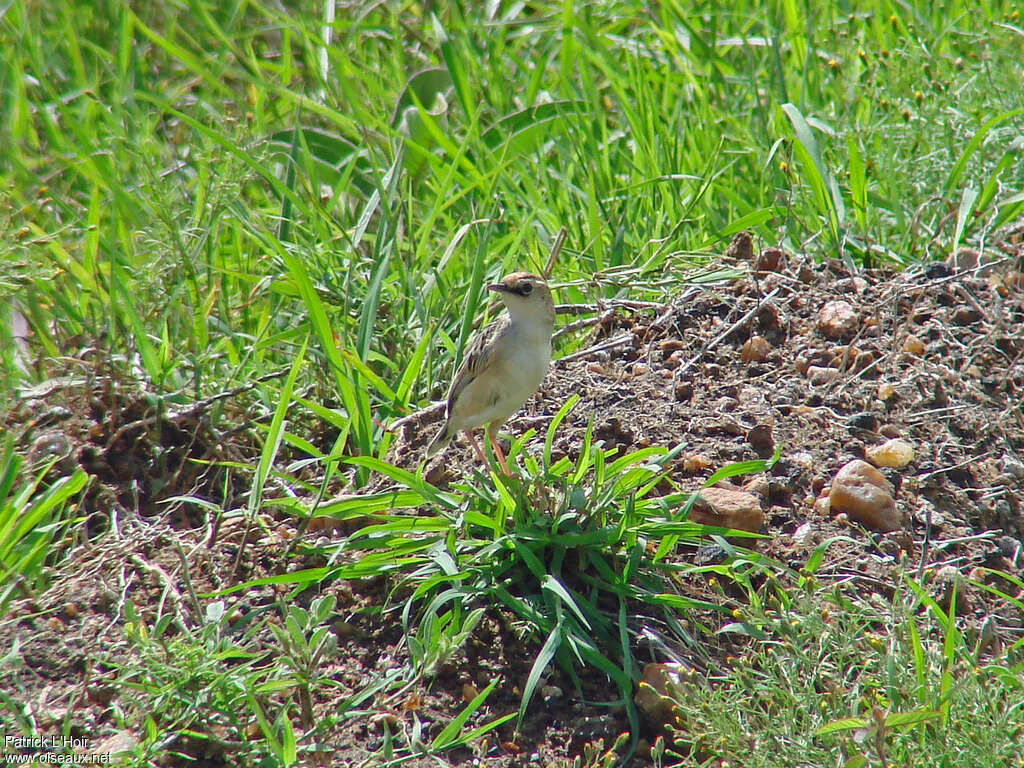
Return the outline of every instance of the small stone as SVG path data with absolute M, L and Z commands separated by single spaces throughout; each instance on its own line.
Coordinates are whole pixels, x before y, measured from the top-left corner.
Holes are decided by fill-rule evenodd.
M 398 715 L 392 712 L 383 712 L 373 717 L 372 722 L 381 730 L 386 729 L 393 732 L 398 728 L 400 721 Z
M 755 335 L 748 339 L 744 344 L 741 350 L 741 361 L 745 363 L 757 362 L 761 362 L 766 359 L 772 350 L 771 344 L 763 337 Z
M 112 755 L 123 756 L 124 753 L 130 753 L 135 751 L 138 743 L 137 739 L 128 731 L 119 730 L 99 741 L 90 744 L 94 753 L 100 755 Z
M 901 438 L 893 438 L 878 446 L 868 447 L 865 451 L 866 458 L 877 467 L 902 468 L 908 465 L 914 458 L 915 452 L 912 444 Z
M 902 349 L 903 354 L 914 357 L 918 357 L 924 354 L 926 348 L 924 342 L 916 336 L 912 335 L 908 335 L 903 342 Z
M 977 268 L 979 266 L 981 258 L 981 253 L 977 249 L 966 247 L 961 247 L 953 254 L 948 257 L 945 263 L 955 271 L 960 272 Z
M 849 277 L 837 281 L 835 285 L 837 292 L 849 292 L 851 290 L 859 295 L 863 294 L 869 286 L 866 280 L 859 276 Z
M 693 474 L 699 472 L 712 466 L 713 462 L 709 457 L 703 454 L 690 454 L 685 456 L 682 463 L 683 471 L 689 474 Z
M 356 627 L 352 624 L 343 620 L 339 619 L 333 622 L 332 627 L 333 631 L 339 639 L 346 639 L 353 636 L 356 632 Z
M 768 424 L 762 424 L 756 426 L 749 431 L 746 436 L 746 440 L 753 448 L 759 457 L 764 458 L 770 457 L 774 451 L 775 445 L 772 433 L 772 427 Z
M 879 385 L 877 395 L 880 400 L 888 402 L 896 398 L 898 395 L 896 387 L 892 383 L 884 382 Z
M 744 262 L 750 262 L 753 257 L 752 235 L 746 231 L 742 231 L 735 234 L 723 255 L 727 259 Z
M 834 368 L 811 365 L 807 367 L 806 372 L 807 377 L 811 383 L 816 386 L 824 386 L 837 380 L 840 375 L 840 371 Z
M 785 256 L 783 251 L 778 248 L 771 247 L 761 251 L 756 260 L 754 267 L 758 273 L 774 272 L 778 272 L 785 268 Z
M 869 350 L 862 350 L 854 358 L 852 367 L 854 371 L 861 372 L 870 368 L 876 361 L 875 354 Z
M 954 324 L 961 326 L 965 326 L 973 324 L 977 322 L 981 319 L 981 315 L 977 310 L 972 307 L 964 306 L 960 306 L 955 309 L 952 314 L 952 320 Z
M 814 543 L 810 539 L 811 535 L 814 530 L 813 522 L 807 521 L 799 526 L 793 533 L 792 538 L 795 545 L 802 547 L 807 546 Z
M 869 412 L 858 412 L 847 418 L 847 427 L 874 432 L 878 427 L 878 420 L 876 416 Z
M 857 314 L 852 305 L 845 301 L 837 300 L 826 303 L 819 311 L 817 325 L 819 331 L 829 339 L 838 339 L 852 336 L 857 330 Z
M 564 696 L 564 692 L 560 687 L 553 685 L 544 685 L 541 689 L 542 698 L 547 702 L 554 700 L 560 699 Z
M 644 666 L 634 699 L 637 707 L 654 730 L 661 730 L 675 723 L 676 717 L 679 712 L 679 701 L 672 694 L 679 695 L 684 676 L 688 676 L 689 669 L 678 663 L 649 663 Z
M 949 265 L 943 262 L 931 262 L 925 267 L 924 274 L 925 278 L 929 280 L 939 280 L 950 276 L 952 271 Z
M 1007 474 L 1018 480 L 1024 480 L 1024 462 L 1022 462 L 1016 457 L 1009 453 L 1005 453 L 1001 458 L 1001 469 L 1002 473 Z
M 898 529 L 902 521 L 902 517 L 896 509 L 893 486 L 878 470 L 863 460 L 855 459 L 842 467 L 834 478 L 829 495 L 829 506 L 833 513 L 843 512 L 853 519 L 870 528 L 886 532 Z
M 780 309 L 771 300 L 762 305 L 757 314 L 757 326 L 762 329 L 769 332 L 777 332 L 782 330 L 786 322 Z
M 764 516 L 757 496 L 743 491 L 715 487 L 702 489 L 690 513 L 690 520 L 700 524 L 753 532 L 758 532 L 764 523 Z
M 747 482 L 743 484 L 742 489 L 746 492 L 753 494 L 763 499 L 768 497 L 770 489 L 770 484 L 767 478 L 763 474 L 759 474 Z
M 680 402 L 688 402 L 693 396 L 694 390 L 692 382 L 679 382 L 674 389 L 674 395 L 676 400 Z
M 58 470 L 67 473 L 73 472 L 76 467 L 76 463 L 72 454 L 72 446 L 67 436 L 60 432 L 45 432 L 34 440 L 29 452 L 28 462 L 33 468 L 38 467 L 55 459 Z

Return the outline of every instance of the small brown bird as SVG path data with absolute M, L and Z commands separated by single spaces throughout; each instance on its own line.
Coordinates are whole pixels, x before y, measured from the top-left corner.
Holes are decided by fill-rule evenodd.
M 466 431 L 477 457 L 486 464 L 486 459 L 473 433 L 478 426 L 487 425 L 487 434 L 497 459 L 506 475 L 510 474 L 505 457 L 497 441 L 497 431 L 525 402 L 537 389 L 546 374 L 551 359 L 551 342 L 555 313 L 551 292 L 544 279 L 534 274 L 515 272 L 504 277 L 501 282 L 487 287 L 501 296 L 508 312 L 477 333 L 469 342 L 468 352 L 455 374 L 447 396 L 446 422 L 427 448 L 426 457 L 430 458 L 443 449 L 460 430 Z

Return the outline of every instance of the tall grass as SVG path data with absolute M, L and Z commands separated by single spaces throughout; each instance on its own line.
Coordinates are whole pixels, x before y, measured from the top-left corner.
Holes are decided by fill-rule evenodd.
M 476 311 L 482 280 L 514 267 L 536 267 L 563 225 L 569 235 L 554 272 L 566 300 L 668 291 L 734 231 L 746 227 L 766 241 L 868 263 L 939 257 L 963 243 L 981 245 L 994 228 L 1024 212 L 1020 156 L 1020 41 L 1012 2 L 906 6 L 881 0 L 852 6 L 791 2 L 735 5 L 664 3 L 655 9 L 629 3 L 504 6 L 452 5 L 428 15 L 415 3 L 339 6 L 329 26 L 319 4 L 288 10 L 260 2 L 221 6 L 196 1 L 139 8 L 103 1 L 10 5 L 0 23 L 8 60 L 1 74 L 0 134 L 7 149 L 0 170 L 9 193 L 3 216 L 5 259 L 14 272 L 5 283 L 32 327 L 35 349 L 74 355 L 76 340 L 101 336 L 112 361 L 162 392 L 209 391 L 280 368 L 312 327 L 321 376 L 354 452 L 371 453 L 382 436 L 372 422 L 436 394 Z M 49 376 L 62 364 L 41 359 L 29 377 Z M 256 394 L 271 411 L 274 389 Z

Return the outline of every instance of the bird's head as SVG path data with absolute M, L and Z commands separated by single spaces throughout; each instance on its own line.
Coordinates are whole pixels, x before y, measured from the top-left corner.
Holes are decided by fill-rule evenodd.
M 505 276 L 499 283 L 486 286 L 491 290 L 497 292 L 513 318 L 529 321 L 554 323 L 554 305 L 551 291 L 543 278 L 535 274 L 523 272 L 515 272 Z

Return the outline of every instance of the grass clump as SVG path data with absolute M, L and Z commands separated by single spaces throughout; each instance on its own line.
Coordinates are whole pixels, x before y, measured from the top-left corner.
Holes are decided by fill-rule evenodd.
M 725 609 L 683 590 L 683 577 L 717 567 L 685 565 L 669 557 L 679 546 L 696 547 L 708 536 L 754 536 L 747 533 L 699 525 L 686 520 L 696 494 L 664 491 L 671 463 L 679 451 L 651 447 L 617 457 L 592 443 L 589 428 L 579 457 L 552 459 L 552 442 L 558 426 L 579 399 L 574 396 L 551 421 L 540 457 L 520 451 L 529 434 L 514 443 L 509 459 L 521 458 L 524 474 L 522 478 L 479 477 L 444 494 L 408 472 L 373 461 L 373 468 L 399 482 L 394 491 L 346 499 L 343 509 L 325 505 L 318 513 L 341 519 L 368 516 L 368 522 L 332 551 L 331 559 L 342 559 L 366 549 L 368 553 L 332 572 L 338 578 L 395 577 L 397 602 L 390 610 L 400 610 L 409 654 L 409 679 L 433 675 L 460 650 L 484 614 L 510 619 L 518 637 L 538 649 L 523 685 L 519 715 L 521 721 L 550 664 L 558 664 L 576 683 L 579 668 L 595 669 L 614 681 L 635 733 L 639 725 L 632 695 L 639 672 L 633 649 L 641 614 L 699 654 L 693 635 L 682 627 L 681 615 L 703 627 L 696 615 Z M 770 463 L 758 461 L 728 467 L 711 480 L 765 469 Z M 399 513 L 394 505 L 434 502 L 435 515 Z M 389 511 L 376 512 L 383 501 Z
M 850 586 L 825 586 L 808 577 L 789 587 L 771 577 L 734 624 L 722 629 L 759 638 L 744 654 L 700 680 L 685 679 L 669 687 L 679 715 L 670 752 L 696 757 L 700 765 L 718 765 L 721 761 L 748 766 L 791 766 L 834 763 L 839 752 L 843 766 L 904 765 L 1011 766 L 1024 758 L 1020 743 L 1024 730 L 1024 710 L 1020 706 L 1023 668 L 1016 648 L 994 658 L 952 618 L 956 605 L 944 609 L 910 578 L 889 598 L 862 595 Z

